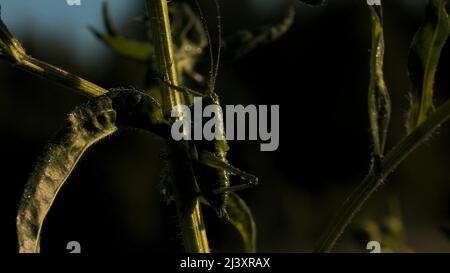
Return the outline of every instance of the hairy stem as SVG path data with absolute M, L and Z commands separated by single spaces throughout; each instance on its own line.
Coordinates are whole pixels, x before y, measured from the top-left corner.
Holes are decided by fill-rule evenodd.
M 316 251 L 319 252 L 331 252 L 336 243 L 356 214 L 370 197 L 383 183 L 382 180 L 392 173 L 412 152 L 429 138 L 433 132 L 450 118 L 450 100 L 448 100 L 433 114 L 424 122 L 414 130 L 390 151 L 384 158 L 381 163 L 381 170 L 378 175 L 372 170 L 345 202 L 328 230 L 323 238 Z
M 162 0 L 147 0 L 147 5 L 150 22 L 150 28 L 155 48 L 155 55 L 158 71 L 165 81 L 177 86 L 179 85 L 174 57 L 174 53 L 168 9 L 166 1 Z M 161 84 L 162 105 L 164 113 L 170 113 L 170 112 L 174 106 L 184 103 L 183 93 L 172 91 L 170 87 L 164 84 Z
M 202 253 L 209 252 L 208 242 L 199 203 L 198 198 L 189 196 L 186 197 L 182 195 L 190 195 L 194 192 L 195 182 L 195 178 L 192 170 L 192 166 L 188 166 L 191 171 L 186 171 L 184 167 L 178 168 L 179 164 L 173 164 L 179 170 L 173 170 L 177 172 L 181 171 L 185 174 L 175 176 L 175 179 L 180 180 L 180 177 L 184 177 L 184 181 L 176 181 L 177 187 L 175 195 L 176 199 L 182 236 L 186 252 L 197 253 Z M 170 23 L 167 4 L 167 0 L 146 0 L 148 12 L 150 20 L 150 29 L 155 46 L 155 55 L 158 72 L 163 79 L 172 85 L 177 86 L 179 85 L 174 57 Z M 160 86 L 162 101 L 162 105 L 164 113 L 170 113 L 173 107 L 184 103 L 185 99 L 182 93 L 172 89 L 170 86 L 161 82 Z M 173 149 L 181 153 L 186 153 L 181 158 L 189 159 L 188 152 L 190 143 L 184 142 L 184 149 Z M 183 202 L 188 198 L 189 202 Z M 186 203 L 192 203 L 188 207 Z
M 94 97 L 102 95 L 107 93 L 108 91 L 105 89 L 76 75 L 70 73 L 62 69 L 52 65 L 25 55 L 20 62 L 17 63 L 16 66 L 28 72 L 32 73 L 50 81 L 58 83 L 61 85 L 71 89 L 82 95 L 89 97 Z
M 32 56 L 27 55 L 25 50 L 20 43 L 10 32 L 1 19 L 0 20 L 0 58 L 9 62 L 15 66 L 21 69 L 62 85 L 76 91 L 81 94 L 90 97 L 95 97 L 107 93 L 107 90 L 88 81 L 82 78 L 57 67 L 31 57 Z

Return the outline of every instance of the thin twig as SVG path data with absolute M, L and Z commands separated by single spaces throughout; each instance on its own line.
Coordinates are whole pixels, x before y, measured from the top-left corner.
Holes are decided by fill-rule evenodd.
M 26 54 L 25 50 L 21 44 L 10 32 L 1 19 L 0 20 L 0 58 L 6 60 L 15 66 L 27 72 L 34 74 L 71 89 L 83 95 L 90 97 L 95 97 L 107 93 L 107 90 L 76 75 L 70 73 L 62 69 L 34 58 Z

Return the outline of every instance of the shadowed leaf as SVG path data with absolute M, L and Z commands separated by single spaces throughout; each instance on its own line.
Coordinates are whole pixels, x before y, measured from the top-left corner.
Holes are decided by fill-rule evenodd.
M 382 8 L 380 4 L 379 6 L 369 6 L 372 23 L 372 43 L 370 65 L 370 80 L 369 87 L 368 104 L 370 127 L 371 137 L 373 148 L 373 155 L 375 159 L 375 163 L 378 167 L 384 152 L 391 111 L 391 106 L 389 94 L 385 83 L 383 73 L 384 51 L 385 47 L 384 42 L 384 38 L 382 16 Z
M 427 7 L 426 21 L 419 29 L 415 35 L 411 46 L 409 60 L 409 73 L 412 84 L 411 101 L 411 106 L 407 124 L 408 134 L 419 125 L 426 120 L 429 115 L 433 110 L 433 93 L 435 77 L 441 53 L 450 32 L 450 24 L 448 15 L 446 11 L 446 6 L 447 0 L 429 0 Z
M 238 195 L 234 193 L 230 193 L 228 202 L 227 207 L 227 212 L 229 217 L 229 221 L 237 230 L 240 234 L 243 240 L 246 252 L 252 253 L 256 252 L 256 226 L 251 212 L 244 200 L 241 199 Z
M 275 41 L 279 39 L 282 36 L 289 30 L 293 23 L 295 18 L 295 11 L 294 7 L 289 7 L 288 11 L 287 11 L 285 16 L 281 22 L 275 25 L 270 25 L 258 27 L 254 29 L 240 30 L 230 36 L 225 38 L 224 45 L 224 49 L 227 56 L 234 59 L 240 58 L 249 53 L 258 47 Z
M 102 8 L 103 18 L 103 22 L 109 36 L 117 36 L 117 31 L 115 27 L 114 26 L 108 3 L 109 2 L 105 1 L 104 0 Z
M 135 90 L 111 90 L 108 94 L 89 101 L 86 105 L 79 107 L 70 114 L 67 124 L 44 150 L 33 171 L 27 183 L 19 205 L 19 209 L 16 221 L 18 238 L 19 252 L 24 253 L 33 253 L 40 252 L 40 237 L 45 218 L 61 188 L 65 183 L 80 159 L 88 148 L 115 132 L 121 127 L 127 127 L 144 128 L 152 132 L 156 132 L 160 129 L 167 130 L 162 120 L 163 116 L 159 106 L 151 97 Z
M 117 128 L 115 125 L 115 112 L 111 111 L 112 107 L 110 100 L 102 100 L 101 104 L 93 105 L 100 107 L 90 108 L 78 108 L 70 114 L 68 124 L 62 129 L 51 143 L 45 148 L 43 153 L 36 165 L 28 181 L 19 206 L 19 210 L 17 218 L 17 226 L 19 253 L 33 253 L 40 252 L 40 240 L 41 232 L 45 218 L 49 211 L 59 191 L 62 187 L 84 153 L 88 148 L 98 141 L 115 132 Z M 101 117 L 103 124 L 98 121 L 97 117 Z
M 102 33 L 94 28 L 92 27 L 89 28 L 92 33 L 100 40 L 117 53 L 125 57 L 141 62 L 148 62 L 151 58 L 155 49 L 148 43 L 122 37 L 123 36 L 118 35 L 113 23 L 112 18 L 107 1 L 104 1 L 102 6 L 103 22 L 107 33 Z
M 95 29 L 91 27 L 90 29 L 94 35 L 104 43 L 118 54 L 131 59 L 141 62 L 147 62 L 151 59 L 154 52 L 154 48 L 148 43 L 126 38 L 119 36 L 113 36 L 106 34 L 104 34 Z
M 7 27 L 4 23 L 0 18 L 0 58 L 4 58 L 9 60 L 15 62 L 19 61 L 25 53 L 25 50 L 20 43 L 10 32 Z M 0 8 L 0 15 L 1 17 L 1 6 Z

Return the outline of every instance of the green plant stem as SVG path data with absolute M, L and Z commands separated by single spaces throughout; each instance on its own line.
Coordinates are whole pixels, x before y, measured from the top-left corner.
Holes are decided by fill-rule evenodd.
M 36 59 L 26 54 L 26 52 L 19 41 L 12 35 L 1 19 L 0 20 L 0 58 L 9 62 L 15 66 L 23 70 L 60 84 L 66 87 L 74 90 L 83 95 L 90 97 L 95 97 L 107 93 L 107 90 L 88 81 L 82 78 L 57 67 Z
M 20 61 L 14 64 L 21 69 L 31 73 L 39 76 L 50 81 L 58 83 L 61 85 L 71 89 L 82 95 L 89 97 L 94 97 L 102 95 L 108 92 L 107 90 L 101 87 L 78 76 L 70 73 L 62 69 L 52 65 L 39 60 L 33 58 L 25 54 Z
M 316 252 L 331 252 L 336 243 L 356 214 L 375 191 L 382 185 L 385 178 L 395 170 L 404 159 L 429 138 L 434 131 L 441 125 L 450 119 L 450 100 L 448 100 L 433 114 L 424 122 L 407 136 L 386 155 L 382 161 L 380 174 L 378 175 L 372 170 L 348 198 L 339 212 L 316 250 Z
M 150 29 L 155 47 L 155 55 L 158 71 L 164 80 L 175 86 L 179 86 L 176 67 L 174 60 L 173 46 L 171 33 L 171 29 L 167 4 L 167 0 L 147 0 L 147 7 L 150 20 Z M 189 188 L 186 192 L 182 192 L 181 188 L 194 187 L 195 178 L 192 172 L 185 175 L 185 181 L 177 181 L 179 189 L 174 190 L 179 192 L 174 194 L 179 196 L 175 201 L 177 205 L 181 231 L 186 252 L 195 253 L 204 253 L 209 252 L 209 247 L 198 198 L 193 198 L 193 206 L 187 209 L 181 195 L 188 195 L 195 191 Z M 162 101 L 162 105 L 164 113 L 170 113 L 173 107 L 184 103 L 185 99 L 182 93 L 171 89 L 168 85 L 161 82 L 160 86 Z M 188 142 L 184 142 L 184 149 L 172 149 L 180 152 L 186 152 L 190 150 Z M 180 180 L 180 175 L 175 177 Z M 179 183 L 185 183 L 182 187 Z M 190 157 L 184 155 L 185 159 Z
M 177 86 L 179 85 L 174 57 L 174 53 L 168 9 L 166 1 L 162 0 L 147 0 L 147 5 L 150 22 L 151 33 L 155 47 L 155 55 L 158 71 L 165 81 Z M 174 91 L 166 84 L 161 84 L 162 106 L 165 113 L 170 113 L 173 107 L 184 103 L 184 98 L 182 93 Z

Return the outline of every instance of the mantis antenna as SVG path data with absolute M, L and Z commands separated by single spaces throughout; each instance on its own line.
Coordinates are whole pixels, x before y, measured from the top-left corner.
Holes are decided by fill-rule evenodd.
M 195 0 L 196 5 L 199 12 L 209 45 L 209 49 L 211 62 L 210 72 L 209 89 L 210 94 L 214 93 L 217 76 L 220 63 L 221 50 L 222 40 L 222 33 L 221 12 L 220 5 L 218 0 L 213 0 L 216 6 L 218 33 L 218 47 L 216 61 L 214 61 L 214 55 L 212 43 L 212 39 L 207 25 L 206 19 L 200 5 L 198 0 Z

